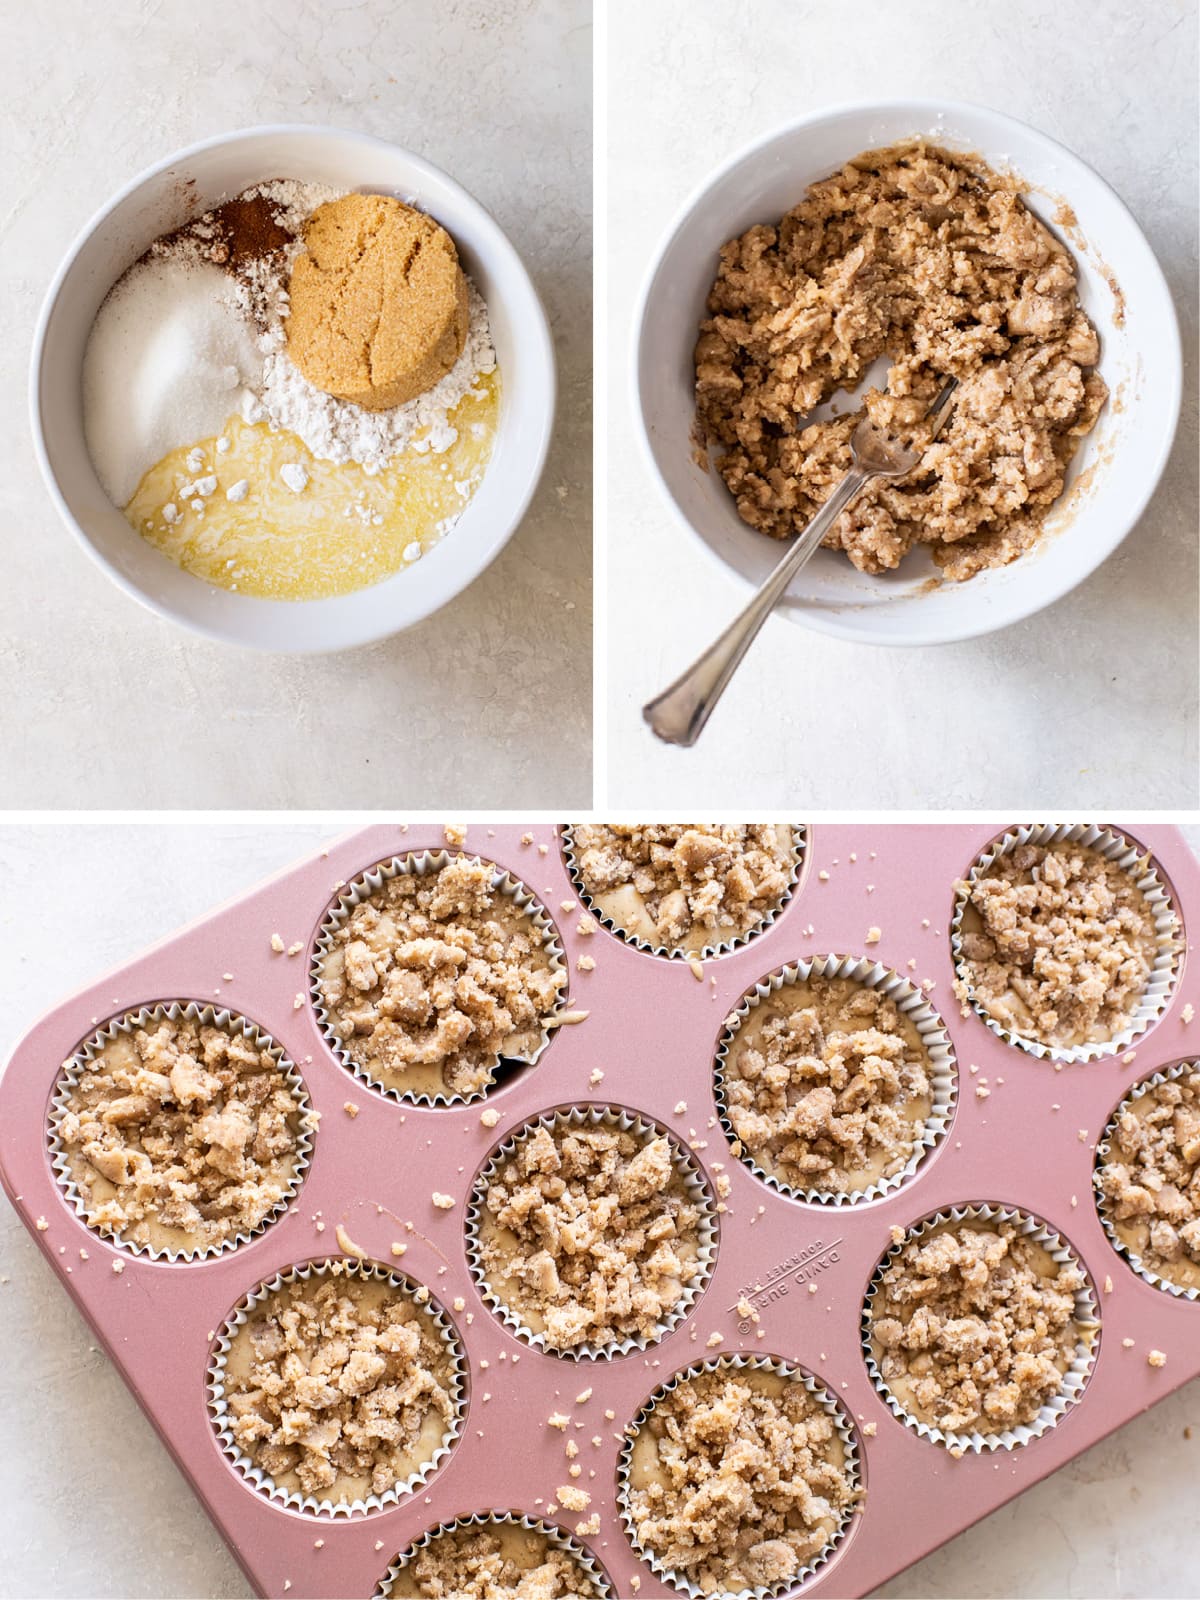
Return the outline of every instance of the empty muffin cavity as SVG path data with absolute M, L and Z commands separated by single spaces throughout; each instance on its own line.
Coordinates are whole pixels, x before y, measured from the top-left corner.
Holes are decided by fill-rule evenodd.
M 955 991 L 965 1009 L 972 1005 L 997 1036 L 1036 1055 L 1066 1062 L 1081 1062 L 1120 1052 L 1161 1015 L 1174 985 L 1181 946 L 1181 924 L 1152 856 L 1113 830 L 1092 825 L 1044 825 L 1013 830 L 992 844 L 958 883 L 950 936 L 957 974 Z
M 767 928 L 793 894 L 806 847 L 806 827 L 795 824 L 593 824 L 579 824 L 562 830 L 566 863 L 582 900 L 607 929 L 638 948 L 660 956 L 688 959 L 714 956 L 737 947 Z
M 711 1194 L 693 1159 L 673 1137 L 648 1119 L 619 1108 L 589 1107 L 548 1114 L 525 1125 L 498 1147 L 476 1178 L 467 1215 L 467 1249 L 471 1268 L 487 1303 L 512 1329 L 535 1346 L 565 1357 L 606 1357 L 645 1347 L 673 1328 L 692 1306 L 710 1273 L 716 1250 L 716 1219 Z
M 762 979 L 728 1018 L 718 1046 L 715 1069 L 717 1108 L 734 1154 L 771 1186 L 795 1198 L 838 1205 L 876 1198 L 912 1176 L 949 1125 L 956 1093 L 955 1057 L 944 1026 L 920 988 L 869 958 L 827 955 L 796 963 Z
M 1064 1240 L 1039 1219 L 1014 1209 L 986 1204 L 950 1208 L 905 1231 L 893 1227 L 893 1242 L 872 1276 L 864 1307 L 863 1334 L 869 1374 L 894 1414 L 919 1434 L 959 1454 L 1020 1446 L 1048 1431 L 1080 1396 L 1095 1358 L 1099 1327 L 1095 1295 L 1086 1271 Z
M 1136 1086 L 1118 1105 L 1097 1148 L 1094 1180 L 1100 1219 L 1111 1241 L 1144 1280 L 1181 1298 L 1200 1301 L 1200 1063 L 1187 1060 L 1155 1073 Z
M 339 1258 L 296 1266 L 254 1289 L 231 1313 L 217 1341 L 209 1368 L 209 1408 L 224 1453 L 254 1488 L 287 1506 L 316 1514 L 343 1515 L 374 1510 L 393 1503 L 425 1480 L 447 1455 L 461 1431 L 466 1363 L 451 1323 L 426 1286 L 376 1264 Z
M 653 1392 L 629 1427 L 618 1467 L 618 1506 L 632 1545 L 657 1575 L 693 1596 L 773 1596 L 791 1590 L 825 1563 L 843 1539 L 862 1495 L 855 1435 L 846 1412 L 814 1378 L 778 1358 L 738 1356 L 693 1365 Z
M 512 1512 L 488 1512 L 455 1519 L 433 1527 L 397 1555 L 375 1593 L 379 1600 L 499 1600 L 508 1595 L 517 1600 L 609 1600 L 613 1592 L 605 1574 L 584 1546 L 553 1523 Z
M 338 1061 L 392 1099 L 430 1104 L 462 1102 L 483 1097 L 506 1066 L 534 1065 L 551 1038 L 554 1015 L 567 995 L 568 977 L 554 925 L 544 909 L 524 885 L 488 860 L 440 851 L 393 858 L 362 875 L 345 890 L 323 923 L 313 957 L 312 988 L 317 1017 Z
M 86 1225 L 117 1245 L 153 1259 L 192 1262 L 245 1243 L 287 1208 L 308 1168 L 316 1122 L 302 1079 L 279 1045 L 243 1015 L 195 1002 L 176 1001 L 137 1008 L 113 1018 L 83 1043 L 63 1065 L 51 1103 L 47 1140 L 59 1184 Z

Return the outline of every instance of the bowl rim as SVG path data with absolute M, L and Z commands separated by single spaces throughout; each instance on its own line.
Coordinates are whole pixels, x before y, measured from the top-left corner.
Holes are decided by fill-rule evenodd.
M 380 642 L 421 623 L 453 603 L 494 561 L 523 521 L 544 473 L 557 413 L 558 381 L 554 344 L 546 310 L 533 279 L 514 243 L 485 206 L 455 178 L 426 158 L 389 139 L 332 124 L 289 122 L 254 124 L 207 137 L 176 149 L 138 172 L 109 197 L 78 230 L 63 255 L 47 289 L 38 314 L 30 354 L 28 400 L 33 445 L 41 476 L 61 521 L 92 560 L 122 592 L 155 615 L 191 633 L 230 646 L 273 655 L 321 655 L 339 653 Z M 238 634 L 199 615 L 185 615 L 142 589 L 103 554 L 69 507 L 51 464 L 42 419 L 41 394 L 47 334 L 63 287 L 95 232 L 115 210 L 144 186 L 172 168 L 209 151 L 251 138 L 297 136 L 313 141 L 334 138 L 399 154 L 418 172 L 449 188 L 476 216 L 493 245 L 521 279 L 529 300 L 530 322 L 521 335 L 539 372 L 534 384 L 543 393 L 535 445 L 524 480 L 507 517 L 498 521 L 476 560 L 461 569 L 462 580 L 447 595 L 397 622 L 386 616 L 375 625 L 332 640 L 298 637 L 284 645 Z M 255 598 L 259 604 L 289 608 L 299 623 L 305 606 L 328 604 L 328 599 L 302 601 Z M 334 598 L 345 602 L 380 585 Z
M 676 519 L 703 550 L 710 563 L 735 585 L 743 600 L 756 591 L 756 585 L 725 560 L 683 512 L 659 467 L 642 398 L 642 357 L 650 304 L 665 259 L 683 226 L 720 181 L 771 144 L 804 128 L 851 114 L 882 116 L 902 113 L 918 120 L 945 115 L 985 116 L 1002 129 L 1018 130 L 1091 173 L 1144 249 L 1147 268 L 1169 312 L 1161 328 L 1169 371 L 1169 391 L 1165 395 L 1169 426 L 1164 427 L 1127 523 L 1116 537 L 1096 547 L 1095 560 L 1068 570 L 1058 580 L 1007 615 L 993 615 L 993 607 L 981 606 L 955 627 L 902 624 L 883 635 L 868 637 L 864 629 L 844 623 L 838 616 L 789 596 L 787 619 L 837 639 L 860 645 L 904 648 L 957 643 L 1018 624 L 1055 603 L 1090 577 L 1119 547 L 1138 524 L 1158 486 L 1175 441 L 1182 404 L 1182 345 L 1177 311 L 1166 276 L 1144 233 L 1124 202 L 1100 172 L 1062 142 L 1038 128 L 982 102 L 923 98 L 843 101 L 776 125 L 740 146 L 696 184 L 672 216 L 644 274 L 633 314 L 629 382 L 636 435 L 644 464 Z

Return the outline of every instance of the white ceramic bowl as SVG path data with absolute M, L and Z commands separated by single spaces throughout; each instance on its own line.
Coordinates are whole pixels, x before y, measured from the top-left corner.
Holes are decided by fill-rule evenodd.
M 160 614 L 211 637 L 272 652 L 331 652 L 377 640 L 414 624 L 447 603 L 481 573 L 510 538 L 529 504 L 543 468 L 553 424 L 556 384 L 553 348 L 545 315 L 528 274 L 511 243 L 484 208 L 446 174 L 414 154 L 370 136 L 330 128 L 274 125 L 230 133 L 187 148 L 135 179 L 90 222 L 74 244 L 51 286 L 35 336 L 31 376 L 32 429 L 43 472 L 63 518 L 87 550 L 125 591 Z M 270 601 L 223 591 L 180 569 L 138 535 L 106 497 L 92 466 L 84 438 L 80 379 L 84 349 L 95 314 L 112 285 L 155 238 L 252 184 L 277 176 L 395 194 L 429 211 L 455 238 L 464 266 L 487 303 L 501 377 L 501 412 L 493 455 L 480 488 L 453 530 L 422 561 L 367 589 L 337 598 L 309 601 Z
M 1114 396 L 1074 460 L 1065 494 L 1036 549 L 1006 568 L 989 570 L 965 583 L 929 583 L 938 572 L 925 548 L 912 552 L 897 572 L 875 577 L 860 573 L 842 553 L 821 549 L 797 579 L 779 611 L 792 620 L 845 639 L 877 644 L 920 645 L 969 638 L 1022 619 L 1069 592 L 1103 561 L 1133 527 L 1155 488 L 1171 447 L 1182 393 L 1178 324 L 1162 271 L 1128 210 L 1098 174 L 1057 142 L 1013 119 L 985 107 L 947 102 L 907 101 L 881 105 L 854 105 L 823 111 L 775 132 L 736 155 L 691 197 L 669 230 L 645 287 L 635 325 L 634 404 L 651 468 L 679 516 L 743 591 L 762 582 L 783 547 L 742 523 L 720 476 L 693 463 L 689 435 L 694 413 L 693 349 L 722 243 L 756 223 L 775 221 L 802 198 L 805 188 L 862 151 L 922 133 L 950 148 L 977 152 L 994 167 L 1011 169 L 1025 181 L 1028 205 L 1052 228 L 1061 200 L 1072 206 L 1079 225 L 1067 239 L 1079 265 L 1081 302 L 1101 334 L 1100 370 Z M 1125 324 L 1114 324 L 1114 280 L 1125 297 Z

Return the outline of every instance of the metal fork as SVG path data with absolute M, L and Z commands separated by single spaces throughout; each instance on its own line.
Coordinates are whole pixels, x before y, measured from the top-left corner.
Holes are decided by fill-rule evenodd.
M 683 746 L 693 745 L 769 614 L 784 596 L 793 578 L 813 555 L 838 516 L 873 478 L 902 476 L 918 464 L 924 449 L 904 445 L 897 437 L 864 417 L 850 438 L 852 466 L 791 546 L 750 602 L 716 640 L 670 687 L 643 707 L 643 718 L 662 741 Z M 958 381 L 950 378 L 925 415 L 933 424 L 931 437 L 935 440 L 951 412 L 951 400 Z

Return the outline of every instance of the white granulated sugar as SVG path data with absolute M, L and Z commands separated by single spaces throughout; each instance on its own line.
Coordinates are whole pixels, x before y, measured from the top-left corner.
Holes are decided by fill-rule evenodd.
M 266 420 L 274 428 L 287 430 L 299 436 L 315 457 L 336 462 L 357 461 L 369 474 L 378 472 L 407 447 L 439 453 L 449 448 L 458 437 L 448 415 L 473 388 L 478 375 L 494 371 L 495 363 L 486 306 L 473 286 L 469 286 L 470 324 L 463 351 L 453 369 L 434 386 L 405 405 L 376 413 L 330 396 L 309 383 L 286 356 L 282 325 L 269 330 L 259 343 L 266 351 L 262 383 L 255 394 L 244 396 L 243 415 L 248 424 Z M 415 443 L 414 436 L 428 429 L 428 436 Z
M 92 461 L 105 492 L 118 507 L 126 506 L 144 474 L 173 448 L 219 432 L 237 402 L 226 381 L 228 369 L 236 369 L 240 383 L 256 386 L 261 382 L 262 356 L 229 277 L 216 265 L 166 256 L 139 263 L 118 282 L 98 311 L 84 355 L 82 385 L 85 434 Z

